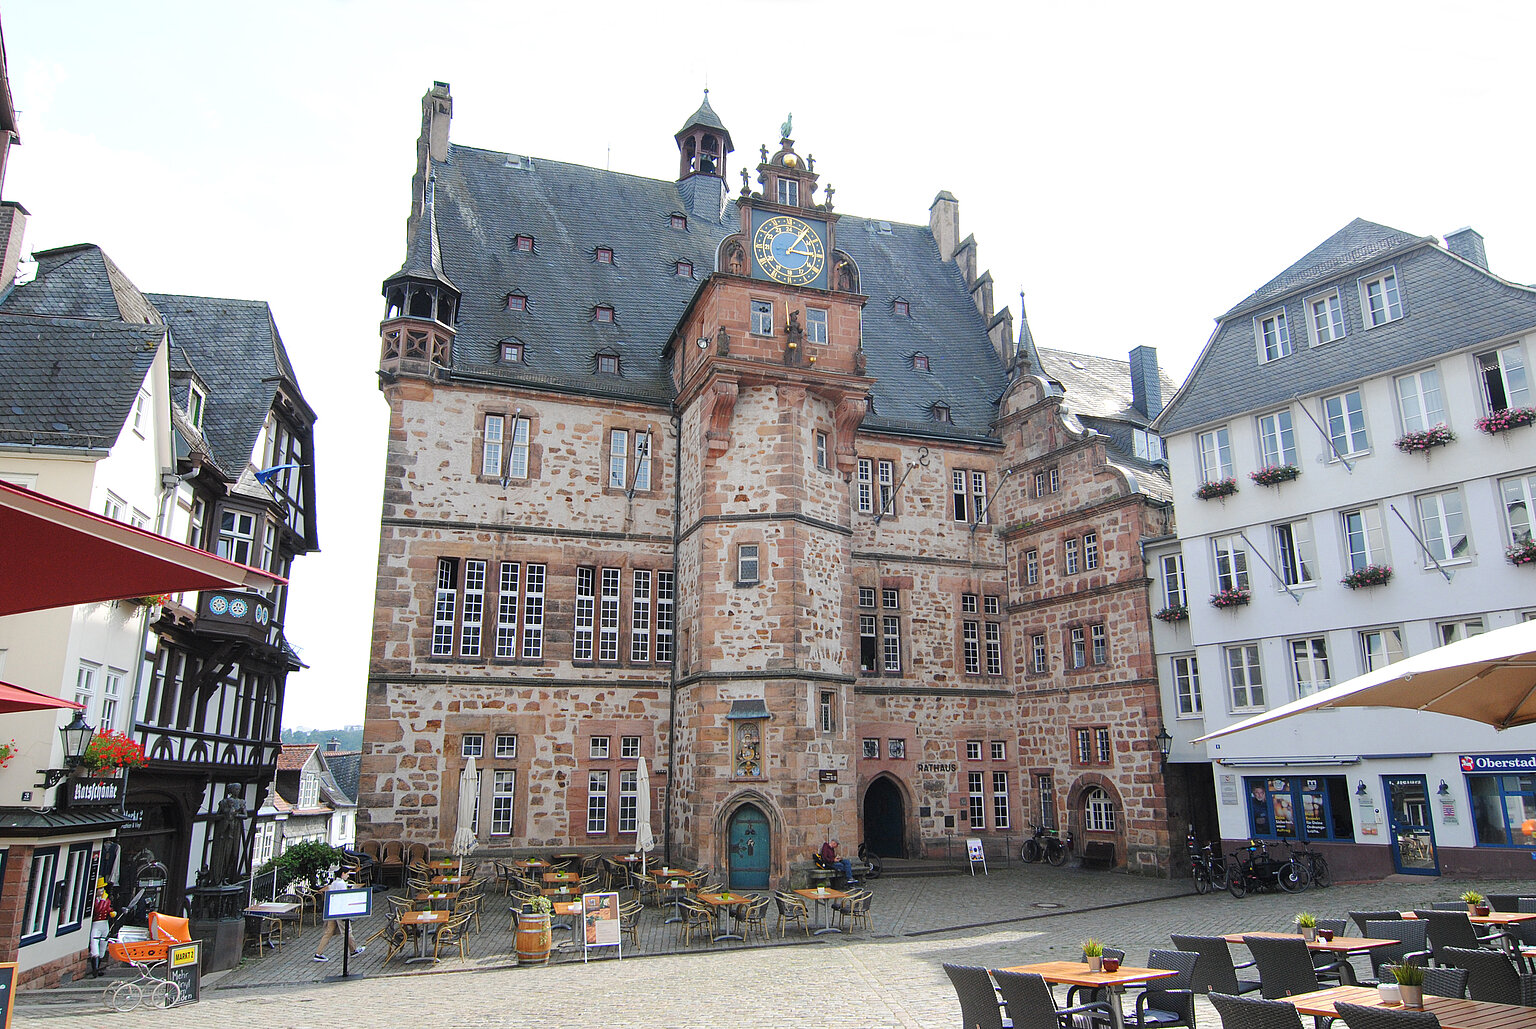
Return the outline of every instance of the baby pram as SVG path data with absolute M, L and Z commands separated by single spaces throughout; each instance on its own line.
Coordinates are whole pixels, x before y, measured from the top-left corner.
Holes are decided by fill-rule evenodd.
M 180 986 L 169 978 L 167 964 L 169 951 L 172 944 L 190 941 L 188 919 L 152 912 L 148 917 L 148 928 L 122 926 L 118 936 L 107 941 L 107 955 L 132 966 L 139 973 L 137 978 L 116 983 L 105 990 L 104 1001 L 107 1006 L 118 1011 L 132 1010 L 142 1002 L 152 1007 L 166 1008 L 176 1005 L 181 999 Z

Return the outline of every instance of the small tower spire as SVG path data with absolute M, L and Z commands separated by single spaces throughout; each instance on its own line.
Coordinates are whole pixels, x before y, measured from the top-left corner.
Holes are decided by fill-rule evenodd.
M 729 132 L 711 106 L 709 99 L 709 91 L 706 86 L 701 105 L 687 120 L 682 128 L 674 136 L 680 151 L 679 182 L 694 175 L 707 175 L 726 179 L 726 158 L 734 149 Z

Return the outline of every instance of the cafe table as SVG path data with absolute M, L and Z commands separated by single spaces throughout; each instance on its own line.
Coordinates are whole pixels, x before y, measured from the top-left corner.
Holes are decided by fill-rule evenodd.
M 818 887 L 795 890 L 796 894 L 816 902 L 818 908 L 821 925 L 811 927 L 812 935 L 821 935 L 829 933 L 841 933 L 840 929 L 830 924 L 830 918 L 825 906 L 832 900 L 849 897 L 848 893 L 828 887 Z
M 730 931 L 729 918 L 734 915 L 735 909 L 754 900 L 753 895 L 736 892 L 723 891 L 719 893 L 696 893 L 697 900 L 710 905 L 716 914 L 717 932 L 713 937 L 713 942 L 719 942 L 723 940 L 745 940 L 742 935 Z M 723 921 L 724 928 L 720 929 Z
M 1126 986 L 1179 975 L 1179 971 L 1128 966 L 1123 964 L 1114 972 L 1091 971 L 1086 961 L 1050 961 L 1002 969 L 1009 972 L 1039 974 L 1047 983 L 1086 987 L 1102 991 L 1110 1006 L 1114 1029 L 1125 1029 L 1121 997 Z
M 1529 1029 L 1536 1021 L 1536 1011 L 1526 1006 L 1425 995 L 1423 1010 L 1436 1016 L 1443 1029 Z M 1336 1003 L 1343 1002 L 1379 1008 L 1402 1010 L 1402 1004 L 1384 1004 L 1377 989 L 1368 987 L 1343 986 L 1284 998 L 1301 1014 L 1330 1018 L 1337 1017 Z
M 1468 915 L 1469 920 L 1476 925 L 1504 925 L 1522 923 L 1536 919 L 1536 913 L 1490 911 L 1489 915 Z M 1417 919 L 1416 911 L 1401 912 L 1403 918 L 1407 920 Z
M 415 941 L 415 954 L 406 963 L 427 962 L 435 962 L 436 958 L 425 953 L 424 942 L 425 938 L 449 922 L 449 913 L 445 911 L 427 910 L 429 911 L 411 911 L 402 913 L 399 920 L 401 925 L 408 928 L 413 934 Z
M 534 870 L 548 867 L 550 863 L 535 857 L 528 858 L 513 862 L 513 866 L 530 870 Z
M 429 907 L 436 907 L 440 901 L 445 905 L 453 903 L 459 895 L 459 891 L 432 891 L 416 893 L 414 898 L 417 903 L 426 903 Z
M 430 879 L 430 884 L 434 886 L 460 886 L 468 884 L 472 877 L 466 876 L 451 875 L 453 876 L 435 876 Z
M 454 859 L 450 858 L 442 858 L 427 862 L 429 868 L 438 869 L 452 869 L 456 867 L 457 863 Z
M 663 924 L 677 924 L 684 921 L 681 912 L 681 904 L 692 881 L 682 877 L 672 877 L 664 878 L 657 876 L 656 881 L 658 890 L 665 891 L 671 895 L 674 908 L 674 916 L 665 920 Z
M 562 942 L 555 946 L 555 950 L 567 950 L 575 945 L 576 926 L 579 922 L 583 911 L 583 902 L 579 899 L 571 901 L 562 901 L 556 900 L 553 904 L 554 915 L 563 916 L 571 919 L 571 921 L 555 923 L 552 919 L 551 930 L 558 928 L 571 931 L 573 935 L 572 940 Z
M 261 918 L 277 918 L 285 921 L 300 909 L 300 905 L 296 903 L 282 902 L 258 902 L 250 905 L 244 909 L 244 915 L 248 918 L 256 919 Z
M 542 879 L 545 883 L 557 884 L 562 883 L 573 883 L 579 881 L 579 873 L 567 871 L 552 871 L 543 874 Z
M 1324 970 L 1330 971 L 1336 967 L 1348 984 L 1353 984 L 1355 972 L 1352 965 L 1346 959 L 1349 955 L 1367 953 L 1375 948 L 1402 945 L 1400 940 L 1335 935 L 1331 940 L 1324 940 L 1319 936 L 1307 942 L 1307 947 L 1310 952 L 1336 954 L 1341 959 L 1336 966 L 1327 966 Z M 1245 937 L 1303 940 L 1302 934 L 1266 931 L 1226 934 L 1222 938 L 1230 944 L 1242 944 Z

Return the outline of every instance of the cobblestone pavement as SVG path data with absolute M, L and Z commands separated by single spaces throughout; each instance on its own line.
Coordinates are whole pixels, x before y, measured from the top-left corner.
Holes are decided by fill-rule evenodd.
M 1305 894 L 1195 897 L 1182 884 L 1036 866 L 994 872 L 991 876 L 888 879 L 873 883 L 877 911 L 874 933 L 821 937 L 811 944 L 625 957 L 584 963 L 572 959 L 540 968 L 486 967 L 495 956 L 431 967 L 426 974 L 398 974 L 366 959 L 348 981 L 263 983 L 260 976 L 238 971 L 207 985 L 200 1004 L 172 1010 L 114 1013 L 82 1005 L 18 1004 L 14 1024 L 74 1029 L 233 1025 L 236 1020 L 262 1029 L 379 1027 L 710 1027 L 747 1022 L 757 1029 L 954 1029 L 959 1005 L 940 965 L 946 961 L 992 967 L 1077 956 L 1081 939 L 1091 935 L 1126 950 L 1134 963 L 1145 959 L 1148 948 L 1170 946 L 1169 934 L 1288 929 L 1297 911 L 1344 918 L 1350 910 L 1422 907 L 1455 896 L 1470 885 L 1487 893 L 1531 890 L 1532 883 L 1437 879 L 1339 885 Z M 339 974 L 339 958 L 324 966 L 307 962 L 315 928 L 290 947 L 302 956 L 306 979 Z M 1209 1028 L 1220 1024 L 1203 999 L 1200 1022 Z

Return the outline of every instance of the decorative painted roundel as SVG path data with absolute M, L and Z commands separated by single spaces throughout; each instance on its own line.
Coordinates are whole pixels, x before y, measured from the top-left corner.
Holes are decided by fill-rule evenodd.
M 219 615 L 225 614 L 229 607 L 229 603 L 226 597 L 219 595 L 214 595 L 209 602 L 209 609 L 212 614 Z
M 230 603 L 230 614 L 237 618 L 244 617 L 248 608 L 247 602 L 243 599 L 235 598 Z
M 255 609 L 255 619 L 257 623 L 263 625 L 267 624 L 270 619 L 270 613 L 268 609 L 258 604 Z

